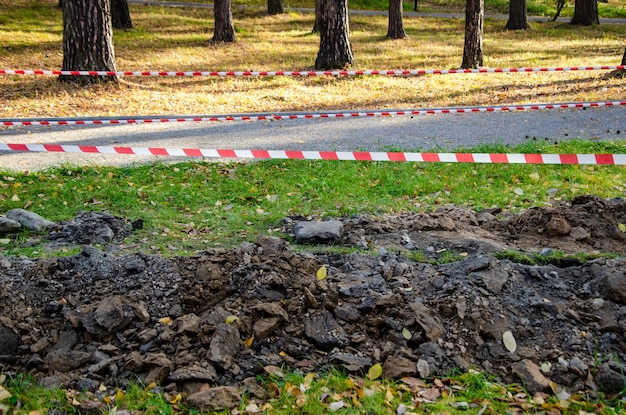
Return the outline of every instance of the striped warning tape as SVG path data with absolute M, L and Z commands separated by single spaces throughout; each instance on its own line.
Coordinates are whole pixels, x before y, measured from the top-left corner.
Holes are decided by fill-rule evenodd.
M 270 159 L 325 160 L 360 161 L 417 162 L 462 163 L 534 164 L 605 165 L 626 165 L 626 154 L 546 154 L 460 153 L 406 152 L 326 151 L 274 150 L 226 149 L 174 148 L 117 147 L 107 146 L 83 146 L 52 144 L 32 144 L 0 143 L 0 151 L 16 151 L 39 152 L 132 155 L 171 156 L 215 158 Z
M 494 73 L 521 73 L 544 72 L 588 71 L 609 70 L 626 70 L 626 65 L 601 65 L 599 66 L 546 67 L 489 68 L 467 69 L 433 69 L 411 70 L 343 70 L 321 71 L 85 71 L 63 70 L 24 70 L 0 69 L 0 74 L 15 75 L 94 76 L 150 76 L 173 77 L 274 77 L 278 76 L 293 77 L 336 76 L 366 76 L 370 75 L 389 76 L 443 75 L 447 74 Z
M 241 121 L 283 120 L 298 119 L 317 119 L 371 117 L 414 115 L 454 114 L 492 112 L 522 111 L 606 107 L 613 107 L 626 106 L 626 100 L 618 101 L 590 102 L 521 105 L 505 106 L 416 109 L 382 110 L 345 112 L 326 112 L 258 114 L 208 115 L 145 117 L 110 117 L 94 118 L 90 117 L 61 119 L 61 118 L 38 119 L 34 118 L 10 118 L 0 119 L 0 125 L 7 126 L 54 126 L 77 125 L 110 125 L 133 124 L 168 123 L 199 122 Z

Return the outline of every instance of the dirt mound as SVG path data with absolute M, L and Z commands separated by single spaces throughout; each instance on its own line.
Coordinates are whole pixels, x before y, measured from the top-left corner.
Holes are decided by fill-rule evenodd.
M 166 388 L 191 391 L 201 384 L 240 384 L 263 371 L 263 367 L 284 365 L 306 371 L 337 366 L 356 374 L 381 361 L 386 376 L 443 376 L 448 370 L 474 368 L 500 375 L 507 382 L 524 382 L 530 390 L 549 390 L 555 383 L 573 390 L 601 388 L 611 393 L 623 390 L 626 355 L 626 258 L 601 258 L 586 262 L 538 266 L 496 259 L 492 253 L 505 250 L 625 253 L 623 200 L 610 201 L 589 197 L 550 207 L 533 209 L 518 215 L 503 214 L 496 209 L 478 212 L 447 206 L 430 213 L 344 219 L 343 246 L 373 249 L 376 254 L 293 252 L 284 240 L 265 236 L 231 250 L 209 249 L 199 256 L 168 258 L 139 254 L 115 255 L 84 245 L 82 253 L 68 258 L 36 259 L 1 258 L 0 371 L 29 372 L 48 385 L 58 384 L 81 389 L 95 389 L 102 383 L 113 386 L 137 379 L 161 382 Z M 452 251 L 458 260 L 447 264 L 412 261 L 418 254 L 437 261 Z M 290 232 L 295 218 L 286 218 L 285 231 Z M 323 266 L 327 271 L 325 278 L 317 272 Z

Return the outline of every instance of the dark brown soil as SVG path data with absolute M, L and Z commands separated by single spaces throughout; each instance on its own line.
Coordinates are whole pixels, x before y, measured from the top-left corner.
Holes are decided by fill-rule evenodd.
M 343 218 L 344 233 L 339 247 L 354 248 L 329 250 L 316 246 L 291 248 L 293 218 L 284 219 L 284 239 L 264 236 L 231 250 L 209 248 L 199 256 L 167 258 L 140 254 L 118 255 L 93 248 L 83 236 L 96 226 L 90 221 L 82 233 L 75 219 L 74 236 L 53 234 L 54 243 L 69 242 L 78 232 L 83 251 L 73 257 L 38 259 L 0 257 L 0 373 L 30 373 L 44 384 L 84 389 L 120 385 L 132 380 L 157 381 L 167 389 L 193 391 L 200 385 L 238 385 L 271 365 L 306 371 L 335 367 L 361 374 L 377 361 L 383 364 L 385 376 L 441 376 L 454 369 L 477 368 L 499 376 L 504 382 L 524 382 L 531 389 L 540 390 L 545 379 L 571 391 L 601 389 L 611 394 L 623 391 L 626 356 L 626 274 L 625 201 L 582 197 L 553 206 L 530 209 L 518 215 L 492 210 L 477 212 L 446 206 L 429 213 L 410 213 L 394 216 Z M 531 265 L 495 257 L 501 252 L 517 252 L 528 256 L 543 254 L 544 265 Z M 612 253 L 616 256 L 584 260 L 550 256 L 551 251 L 572 254 Z M 324 265 L 328 275 L 320 280 L 316 272 Z M 516 341 L 515 348 L 502 338 L 511 334 Z

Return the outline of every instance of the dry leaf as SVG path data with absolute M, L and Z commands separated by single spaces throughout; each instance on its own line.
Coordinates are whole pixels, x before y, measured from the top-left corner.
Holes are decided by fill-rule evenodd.
M 170 324 L 172 321 L 173 320 L 169 317 L 164 317 L 158 320 L 158 321 L 163 324 Z
M 284 377 L 284 373 L 281 368 L 278 367 L 273 365 L 268 365 L 263 368 L 268 374 L 277 376 L 278 377 Z
M 374 365 L 368 370 L 367 377 L 369 380 L 374 380 L 382 376 L 382 365 L 379 363 L 377 363 Z
M 343 400 L 341 400 L 339 401 L 330 403 L 328 408 L 331 412 L 335 412 L 344 407 L 344 403 Z
M 12 396 L 10 392 L 9 392 L 4 388 L 1 385 L 0 387 L 0 401 L 4 400 L 5 399 L 9 398 Z
M 626 225 L 622 224 L 624 223 L 619 223 L 618 226 L 619 230 L 623 233 L 626 233 Z
M 251 336 L 243 342 L 246 347 L 251 347 L 254 340 L 254 336 Z
M 516 350 L 517 346 L 516 341 L 511 331 L 509 330 L 508 330 L 503 333 L 502 338 L 505 347 L 509 352 L 514 353 Z
M 316 276 L 318 280 L 322 280 L 326 278 L 327 276 L 327 268 L 323 265 L 317 270 L 316 275 Z

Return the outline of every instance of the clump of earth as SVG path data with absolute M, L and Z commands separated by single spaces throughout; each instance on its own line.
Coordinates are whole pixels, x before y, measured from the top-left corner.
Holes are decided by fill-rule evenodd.
M 57 227 L 47 238 L 55 242 L 82 243 L 82 253 L 70 257 L 33 259 L 6 257 L 0 259 L 0 373 L 29 373 L 45 385 L 95 390 L 101 385 L 122 386 L 130 381 L 157 382 L 169 391 L 197 392 L 204 384 L 212 387 L 249 385 L 269 367 L 283 367 L 304 372 L 335 368 L 363 375 L 374 363 L 382 363 L 384 375 L 391 378 L 443 376 L 453 370 L 483 369 L 508 383 L 522 383 L 531 392 L 560 390 L 620 393 L 625 388 L 626 358 L 626 201 L 588 196 L 512 214 L 493 209 L 478 212 L 447 205 L 432 212 L 338 218 L 343 232 L 333 245 L 351 249 L 320 250 L 320 245 L 293 246 L 293 225 L 306 218 L 284 218 L 284 238 L 259 236 L 255 243 L 246 242 L 233 249 L 209 248 L 197 256 L 167 258 L 139 253 L 123 255 L 94 247 L 86 235 L 101 235 L 98 217 L 112 229 L 111 243 L 120 243 L 116 235 L 127 235 L 131 226 L 106 214 L 85 214 Z M 540 266 L 500 259 L 502 251 L 542 255 L 553 259 Z M 550 256 L 551 251 L 572 254 L 615 254 L 586 260 Z M 441 259 L 452 254 L 456 260 L 444 264 Z

